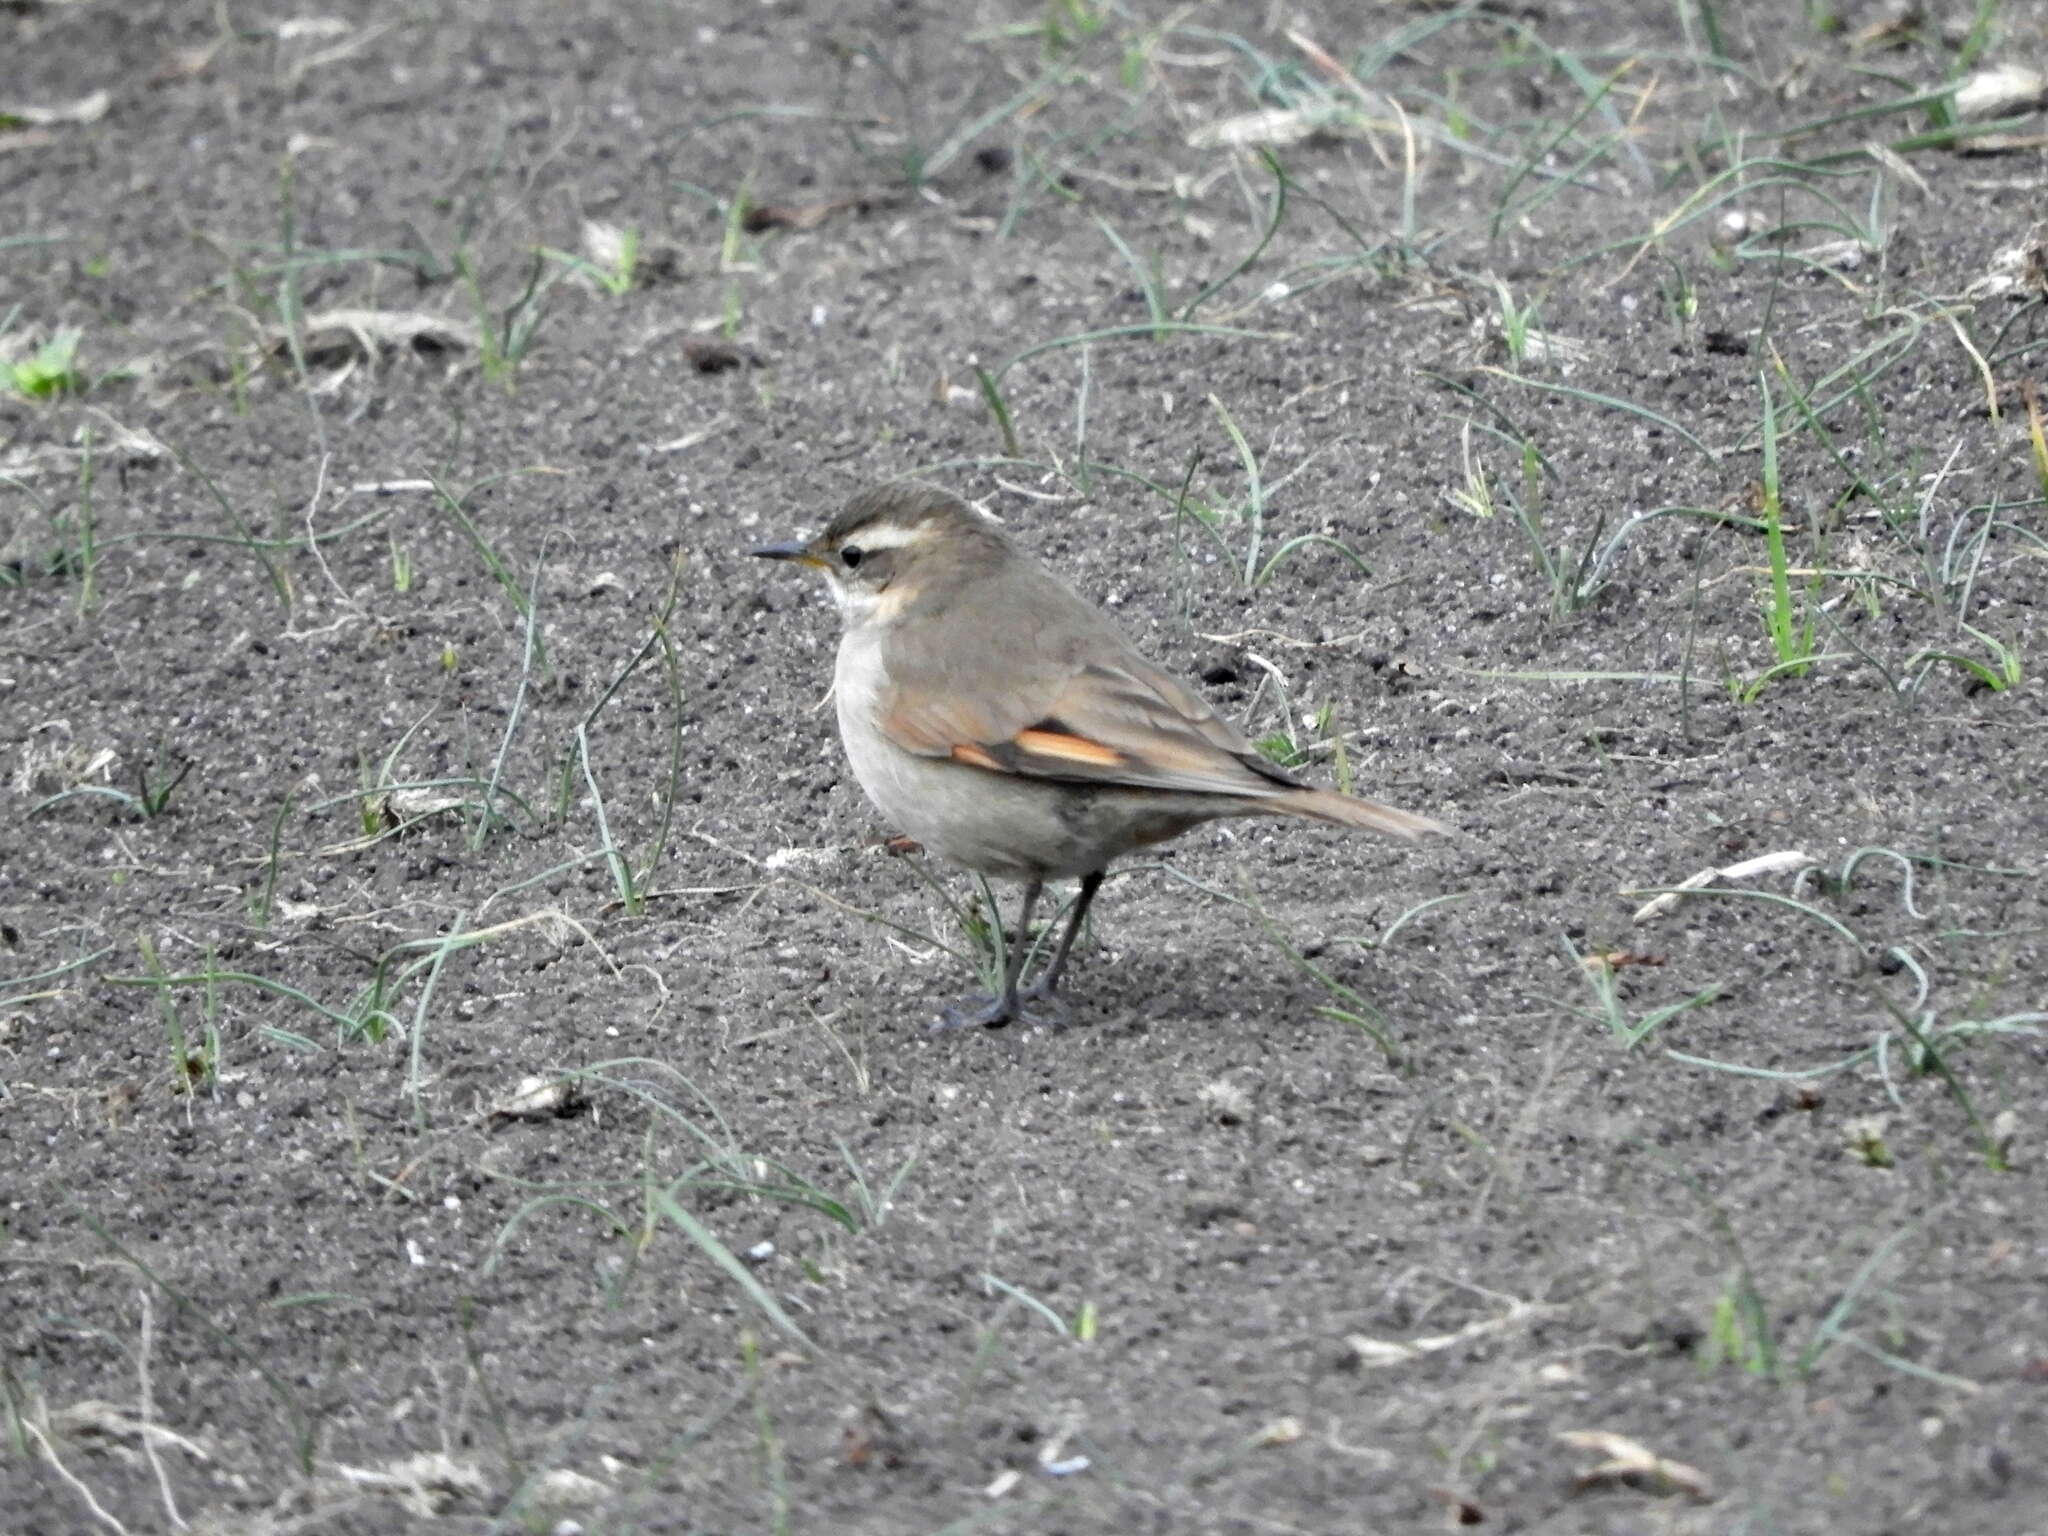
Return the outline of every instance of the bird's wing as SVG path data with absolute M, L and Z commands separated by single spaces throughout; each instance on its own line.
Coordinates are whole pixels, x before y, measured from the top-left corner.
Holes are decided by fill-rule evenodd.
M 898 678 L 880 698 L 882 731 L 898 746 L 921 756 L 948 758 L 990 772 L 1069 783 L 1179 790 L 1260 799 L 1298 787 L 1299 782 L 1259 756 L 1236 729 L 1216 716 L 1199 697 L 1124 646 L 1114 660 L 1023 663 L 1012 657 L 1004 667 L 952 666 L 931 678 Z

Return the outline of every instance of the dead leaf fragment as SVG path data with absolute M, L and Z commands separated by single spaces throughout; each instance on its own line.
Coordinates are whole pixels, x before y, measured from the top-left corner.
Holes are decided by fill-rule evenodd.
M 439 788 L 423 785 L 393 788 L 385 799 L 385 809 L 389 815 L 399 821 L 410 822 L 461 808 L 465 803 L 461 797 Z
M 52 796 L 85 784 L 110 782 L 118 757 L 111 748 L 74 745 L 69 721 L 53 720 L 31 728 L 20 750 L 19 764 L 12 781 L 17 794 Z
M 1520 344 L 1522 360 L 1534 365 L 1567 367 L 1594 357 L 1594 348 L 1589 344 L 1561 334 L 1530 328 L 1523 333 Z
M 1556 1438 L 1568 1446 L 1606 1458 L 1574 1478 L 1573 1492 L 1580 1492 L 1590 1488 L 1617 1484 L 1661 1496 L 1680 1494 L 1703 1502 L 1711 1498 L 1708 1479 L 1696 1468 L 1658 1456 L 1637 1441 L 1612 1431 L 1561 1431 Z
M 1953 99 L 1957 116 L 1966 121 L 1994 118 L 2037 111 L 2048 104 L 2048 76 L 2023 65 L 2007 63 L 1980 70 L 1958 86 Z
M 1283 147 L 1303 142 L 1319 133 L 1330 131 L 1335 121 L 1328 109 L 1268 109 L 1235 116 L 1199 127 L 1186 135 L 1189 147 L 1197 149 Z
M 489 1483 L 478 1467 L 439 1453 L 424 1453 L 377 1467 L 336 1466 L 334 1472 L 345 1485 L 360 1490 L 390 1494 L 406 1511 L 423 1519 L 445 1516 L 458 1510 L 481 1508 L 488 1494 Z
M 542 1473 L 528 1485 L 530 1501 L 535 1505 L 553 1510 L 593 1507 L 601 1503 L 611 1492 L 610 1486 L 599 1480 L 568 1468 L 555 1468 Z
M 426 312 L 341 308 L 308 315 L 302 327 L 301 348 L 308 359 L 326 366 L 357 358 L 374 361 L 387 352 L 403 350 L 424 354 L 475 350 L 481 343 L 476 324 Z M 284 349 L 287 338 L 282 329 L 274 329 L 269 336 L 273 348 Z
M 688 340 L 683 345 L 683 352 L 686 359 L 697 373 L 713 374 L 736 370 L 758 362 L 752 355 L 729 343 L 710 340 Z
M 588 284 L 614 290 L 682 277 L 688 267 L 688 252 L 676 242 L 639 229 L 597 220 L 586 220 L 579 227 L 579 253 L 590 269 L 580 274 Z
M 1258 1448 L 1278 1447 L 1294 1444 L 1303 1438 L 1306 1430 L 1298 1417 L 1284 1416 L 1263 1426 L 1251 1437 L 1250 1444 Z
M 750 207 L 742 216 L 741 227 L 746 233 L 758 233 L 781 229 L 802 231 L 816 228 L 837 213 L 860 206 L 862 200 L 857 198 L 840 198 L 810 203 L 793 205 L 761 204 Z
M 1919 35 L 1923 22 L 1919 5 L 1907 2 L 1853 33 L 1850 40 L 1852 51 L 1858 52 L 1891 50 L 1905 47 Z
M 326 40 L 347 35 L 352 29 L 350 23 L 338 17 L 325 16 L 292 18 L 279 22 L 274 35 L 281 41 Z
M 207 70 L 218 55 L 224 43 L 224 38 L 217 37 L 210 42 L 197 46 L 170 49 L 148 79 L 151 84 L 166 84 L 185 79 L 195 78 Z
M 1885 1115 L 1872 1115 L 1848 1119 L 1841 1128 L 1844 1143 L 1850 1153 L 1866 1166 L 1881 1170 L 1888 1170 L 1896 1167 L 1896 1157 L 1885 1138 L 1888 1120 Z
M 1631 966 L 1663 967 L 1668 963 L 1666 956 L 1622 950 L 1590 953 L 1581 957 L 1582 966 L 1589 971 L 1616 971 Z
M 202 1445 L 159 1424 L 138 1418 L 123 1408 L 98 1400 L 83 1400 L 50 1413 L 49 1428 L 66 1439 L 138 1446 L 146 1442 L 161 1448 L 175 1448 L 201 1461 L 211 1460 L 208 1452 Z
M 585 220 L 580 228 L 579 237 L 584 256 L 595 265 L 608 271 L 617 271 L 624 267 L 638 242 L 638 237 L 620 226 L 598 220 Z
M 2009 1161 L 2015 1144 L 2018 1140 L 2022 1129 L 2020 1118 L 2015 1110 L 2008 1108 L 1999 1111 L 1993 1118 L 1989 1127 L 1988 1140 L 2003 1161 Z
M 1484 1523 L 1486 1517 L 1484 1511 L 1477 1503 L 1448 1487 L 1434 1486 L 1428 1490 L 1429 1494 L 1445 1506 L 1450 1521 L 1454 1526 L 1463 1527 L 1475 1526 Z
M 1816 266 L 1845 271 L 1857 270 L 1874 255 L 1872 248 L 1859 239 L 1846 238 L 1820 243 L 1795 253 L 1801 260 Z
M 842 1427 L 840 1454 L 844 1465 L 857 1470 L 876 1468 L 895 1470 L 902 1468 L 910 1460 L 907 1439 L 894 1418 L 877 1403 L 871 1401 L 861 1407 L 847 1410 Z
M 24 445 L 0 455 L 0 475 L 22 480 L 51 475 L 76 476 L 88 450 L 97 469 L 115 466 L 126 468 L 160 463 L 169 458 L 169 450 L 146 429 L 131 429 L 114 422 L 102 422 L 96 429 L 80 428 L 73 436 L 74 447 L 58 444 Z M 4 341 L 0 341 L 0 355 L 4 355 Z M 5 541 L 0 541 L 0 551 L 8 547 Z
M 584 1103 L 573 1080 L 532 1075 L 522 1079 L 512 1091 L 487 1111 L 488 1117 L 495 1120 L 538 1120 L 566 1118 L 574 1114 Z
M 1202 1086 L 1197 1092 L 1197 1098 L 1206 1108 L 1217 1123 L 1224 1126 L 1233 1126 L 1245 1123 L 1252 1117 L 1254 1106 L 1251 1093 L 1240 1085 L 1223 1079 L 1218 1079 Z

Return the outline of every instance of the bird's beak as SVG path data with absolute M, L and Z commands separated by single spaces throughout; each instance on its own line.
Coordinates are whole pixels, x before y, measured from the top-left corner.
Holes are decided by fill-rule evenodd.
M 752 556 L 796 563 L 815 568 L 823 568 L 826 562 L 814 553 L 805 542 L 789 541 L 755 548 L 749 552 Z

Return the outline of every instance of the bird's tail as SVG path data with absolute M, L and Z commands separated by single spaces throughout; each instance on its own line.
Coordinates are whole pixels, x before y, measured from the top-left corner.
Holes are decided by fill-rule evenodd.
M 1317 789 L 1305 788 L 1290 794 L 1278 795 L 1262 802 L 1259 808 L 1343 826 L 1359 828 L 1412 840 L 1426 834 L 1447 834 L 1451 829 L 1431 818 L 1360 797 Z

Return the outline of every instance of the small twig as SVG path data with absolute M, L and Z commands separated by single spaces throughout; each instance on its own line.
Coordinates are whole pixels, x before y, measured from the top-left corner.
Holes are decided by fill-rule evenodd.
M 127 1529 L 122 1523 L 100 1505 L 89 1488 L 66 1468 L 58 1456 L 54 1445 L 41 1426 L 26 1418 L 19 1421 L 22 1430 L 35 1441 L 40 1452 L 59 1478 L 73 1490 L 85 1504 L 96 1519 L 121 1536 L 129 1536 Z
M 1993 424 L 1999 424 L 2002 418 L 1997 396 L 1996 381 L 1988 362 L 1969 337 L 1954 310 L 1943 310 L 1941 315 L 1952 327 L 1960 344 L 1972 359 L 1983 383 L 1989 417 Z
M 1634 912 L 1632 922 L 1641 924 L 1666 915 L 1675 910 L 1688 893 L 1715 885 L 1783 871 L 1802 871 L 1818 864 L 1810 855 L 1798 850 L 1784 850 L 1762 855 L 1727 866 L 1700 871 L 1678 882 L 1675 888 L 1657 896 Z M 1623 895 L 1636 893 L 1624 890 Z
M 153 1349 L 153 1307 L 148 1288 L 140 1288 L 138 1292 L 141 1313 L 137 1366 L 139 1389 L 138 1416 L 143 1427 L 141 1440 L 145 1456 L 157 1480 L 165 1510 L 172 1526 L 183 1531 L 187 1526 L 178 1509 L 168 1476 L 157 1451 L 154 1434 L 150 1432 L 155 1423 L 151 1366 L 150 1362 Z

